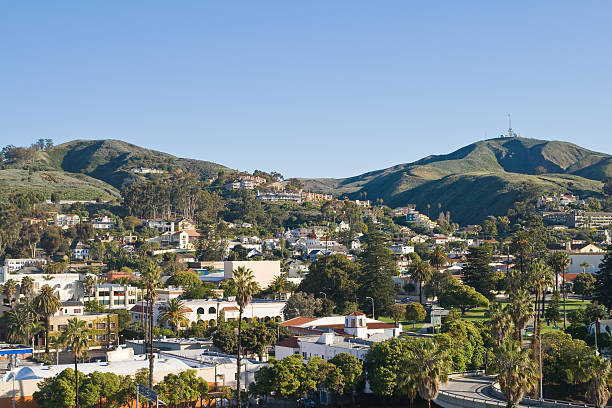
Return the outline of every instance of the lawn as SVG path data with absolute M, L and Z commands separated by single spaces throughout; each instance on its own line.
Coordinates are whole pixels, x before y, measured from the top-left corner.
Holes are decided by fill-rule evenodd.
M 424 324 L 423 322 L 417 323 L 414 324 L 414 329 L 412 324 L 413 323 L 406 320 L 400 320 L 399 323 L 402 324 L 403 330 L 405 332 L 416 332 L 421 328 L 422 328 Z M 379 317 L 378 320 L 388 323 L 394 324 L 395 322 L 392 318 L 388 317 Z

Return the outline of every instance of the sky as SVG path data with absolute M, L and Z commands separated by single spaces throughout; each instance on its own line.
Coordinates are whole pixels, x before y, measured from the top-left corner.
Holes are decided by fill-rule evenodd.
M 498 136 L 507 129 L 507 114 L 512 113 L 513 128 L 523 137 L 569 141 L 597 151 L 612 153 L 612 23 L 612 1 L 381 1 L 350 0 L 268 1 L 67 1 L 4 1 L 0 7 L 0 144 L 27 145 L 40 138 L 52 138 L 56 144 L 75 139 L 117 139 L 180 156 L 212 161 L 240 170 L 278 171 L 286 177 L 346 177 L 419 159 L 426 155 L 447 153 L 475 141 Z

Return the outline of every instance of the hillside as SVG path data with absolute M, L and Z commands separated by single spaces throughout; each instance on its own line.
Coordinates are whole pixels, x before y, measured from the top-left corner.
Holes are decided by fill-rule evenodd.
M 428 203 L 433 207 L 440 203 L 443 209 L 450 211 L 453 219 L 463 223 L 480 221 L 488 215 L 503 215 L 515 199 L 518 187 L 525 182 L 536 184 L 547 191 L 570 191 L 583 195 L 597 194 L 601 191 L 602 183 L 607 177 L 612 177 L 612 156 L 584 149 L 571 143 L 520 138 L 491 139 L 474 143 L 449 154 L 426 157 L 415 162 L 403 164 L 345 179 L 301 179 L 307 189 L 360 198 L 364 192 L 369 199 L 382 198 L 386 204 L 393 207 L 414 203 L 423 213 Z
M 212 162 L 189 159 L 178 158 L 169 154 L 144 148 L 118 140 L 75 140 L 54 147 L 40 154 L 40 160 L 52 168 L 72 173 L 80 173 L 85 174 L 119 188 L 127 181 L 142 177 L 130 171 L 141 167 L 166 171 L 178 169 L 189 170 L 197 173 L 205 179 L 217 175 L 219 170 L 229 170 L 225 167 Z
M 119 197 L 119 191 L 105 182 L 93 178 L 83 174 L 72 174 L 61 171 L 32 171 L 17 169 L 5 169 L 0 171 L 0 201 L 5 200 L 10 194 L 20 192 L 24 193 L 27 192 L 43 193 L 47 199 L 51 199 L 51 194 L 58 192 L 64 200 L 95 200 L 99 198 L 103 200 L 107 200 Z

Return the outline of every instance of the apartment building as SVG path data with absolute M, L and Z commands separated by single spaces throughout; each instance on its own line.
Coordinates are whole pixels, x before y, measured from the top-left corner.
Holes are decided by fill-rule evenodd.
M 126 309 L 128 310 L 137 303 L 139 289 L 133 286 L 107 283 L 103 284 L 95 285 L 92 296 L 87 296 L 85 300 L 95 300 L 102 305 L 109 309 Z

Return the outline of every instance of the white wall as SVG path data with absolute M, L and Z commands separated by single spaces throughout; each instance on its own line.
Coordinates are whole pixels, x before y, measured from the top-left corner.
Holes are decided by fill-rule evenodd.
M 224 278 L 228 279 L 232 278 L 234 270 L 241 266 L 251 270 L 252 271 L 256 281 L 259 285 L 261 289 L 265 289 L 275 277 L 281 275 L 280 266 L 280 261 L 224 261 Z

